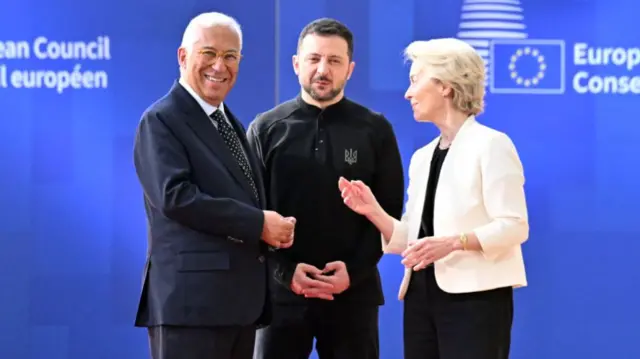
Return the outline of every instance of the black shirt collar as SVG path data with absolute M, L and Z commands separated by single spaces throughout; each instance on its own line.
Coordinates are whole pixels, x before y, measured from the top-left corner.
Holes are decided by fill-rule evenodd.
M 308 103 L 303 100 L 301 94 L 297 94 L 299 95 L 295 98 L 299 108 L 305 113 L 312 115 L 320 115 L 322 112 L 323 116 L 334 114 L 344 114 L 348 100 L 345 95 L 341 100 L 336 103 L 329 106 L 323 109 L 316 106 Z

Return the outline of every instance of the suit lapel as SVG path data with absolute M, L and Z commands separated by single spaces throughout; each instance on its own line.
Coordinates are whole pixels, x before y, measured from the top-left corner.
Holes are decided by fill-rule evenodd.
M 430 176 L 430 169 L 434 151 L 440 140 L 440 135 L 424 148 L 424 154 L 417 164 L 416 185 L 415 190 L 416 200 L 413 204 L 411 220 L 409 224 L 409 238 L 417 238 L 420 231 L 422 216 L 428 181 Z M 475 118 L 472 116 L 463 124 L 451 145 L 443 164 L 441 170 L 439 178 L 439 184 L 451 182 L 454 169 L 454 164 L 460 164 L 459 156 L 465 156 L 465 147 L 468 140 L 474 138 L 468 134 L 472 132 L 475 125 Z M 442 190 L 437 190 L 435 194 L 434 205 L 434 231 L 439 227 L 438 218 L 438 214 L 444 206 L 448 205 L 447 200 L 443 200 L 441 196 Z
M 239 165 L 221 136 L 210 119 L 197 102 L 179 83 L 175 83 L 171 91 L 171 94 L 179 105 L 179 107 L 185 114 L 187 124 L 195 133 L 218 158 L 225 166 L 240 185 L 244 188 L 247 193 L 251 194 L 252 190 Z M 240 139 L 246 151 L 246 140 L 244 141 L 244 135 L 240 136 Z M 236 129 L 237 127 L 235 118 L 231 121 Z
M 474 138 L 472 134 L 475 123 L 475 117 L 472 116 L 462 125 L 450 146 L 449 150 L 442 166 L 439 179 L 439 183 L 446 184 L 455 182 L 455 166 L 462 166 L 466 165 L 466 157 L 474 151 L 466 148 L 469 142 Z M 442 197 L 443 191 L 441 190 L 435 192 L 434 205 L 434 232 L 439 233 L 438 229 L 441 225 L 439 213 L 448 213 L 446 206 L 451 206 L 452 204 L 450 199 Z

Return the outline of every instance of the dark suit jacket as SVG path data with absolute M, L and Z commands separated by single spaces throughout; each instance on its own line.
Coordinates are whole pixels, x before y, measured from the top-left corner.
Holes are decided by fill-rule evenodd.
M 267 292 L 265 255 L 267 251 L 261 236 L 264 218 L 261 205 L 255 200 L 250 186 L 236 161 L 211 121 L 193 97 L 180 84 L 175 83 L 170 92 L 147 109 L 142 117 L 137 130 L 134 152 L 135 168 L 144 192 L 144 200 L 148 224 L 148 257 L 144 272 L 143 286 L 135 325 L 143 327 L 159 325 L 206 326 L 251 325 L 264 319 Z M 263 185 L 256 161 L 251 152 L 247 150 L 260 196 L 260 203 L 265 203 Z M 247 146 L 242 124 L 225 107 L 227 114 L 246 150 Z

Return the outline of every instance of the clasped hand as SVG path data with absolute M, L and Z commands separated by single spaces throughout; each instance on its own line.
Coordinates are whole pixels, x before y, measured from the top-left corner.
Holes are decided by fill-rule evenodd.
M 262 235 L 262 240 L 273 247 L 278 248 L 288 248 L 293 245 L 294 231 L 296 220 L 292 217 L 284 217 L 273 211 L 264 211 L 264 221 Z
M 455 248 L 456 239 L 451 237 L 425 237 L 410 244 L 408 248 L 402 253 L 403 258 L 402 263 L 406 268 L 412 268 L 416 271 L 423 269 L 430 264 L 450 254 Z
M 333 300 L 335 295 L 343 292 L 350 286 L 350 280 L 345 263 L 340 261 L 326 263 L 325 268 L 321 269 L 311 265 L 303 263 L 298 264 L 294 273 L 291 284 L 291 289 L 295 294 L 303 295 L 307 298 L 318 298 L 328 300 Z

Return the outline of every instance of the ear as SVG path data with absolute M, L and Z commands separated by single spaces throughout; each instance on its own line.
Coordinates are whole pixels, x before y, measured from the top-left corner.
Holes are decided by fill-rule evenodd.
M 185 48 L 184 47 L 180 47 L 179 49 L 178 47 L 177 55 L 178 61 L 180 68 L 186 68 L 187 56 L 187 52 Z
M 292 63 L 294 71 L 296 75 L 299 75 L 299 64 L 298 57 L 297 55 L 293 55 L 292 58 Z
M 453 90 L 451 86 L 449 84 L 445 83 L 441 83 L 441 93 L 443 97 L 451 97 L 453 94 Z
M 354 70 L 355 66 L 355 62 L 352 61 L 349 65 L 349 71 L 348 69 L 347 79 L 350 79 Z

